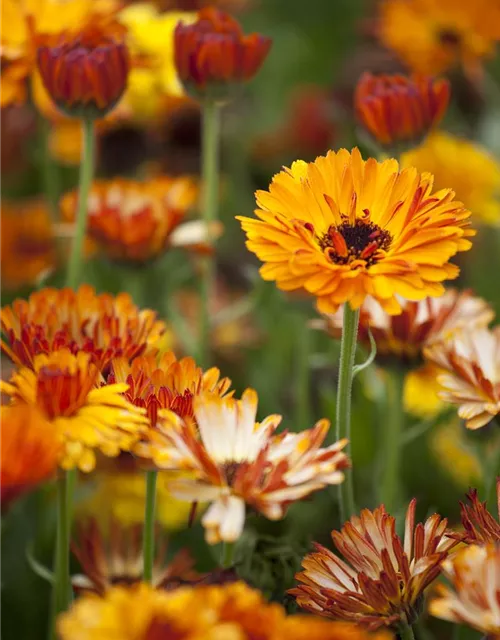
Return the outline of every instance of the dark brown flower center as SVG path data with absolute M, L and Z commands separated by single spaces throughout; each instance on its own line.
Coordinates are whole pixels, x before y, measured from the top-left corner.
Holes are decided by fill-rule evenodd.
M 380 250 L 387 251 L 392 243 L 392 235 L 386 230 L 371 222 L 358 219 L 355 223 L 345 222 L 339 225 L 331 225 L 328 230 L 319 241 L 320 246 L 331 261 L 341 265 L 349 264 L 355 260 L 364 260 L 367 266 L 373 265 L 380 257 Z
M 228 461 L 223 466 L 223 471 L 228 485 L 232 484 L 234 480 L 241 463 L 233 461 Z
M 455 31 L 451 29 L 441 29 L 438 34 L 438 38 L 441 44 L 449 47 L 456 48 L 461 44 L 461 36 Z

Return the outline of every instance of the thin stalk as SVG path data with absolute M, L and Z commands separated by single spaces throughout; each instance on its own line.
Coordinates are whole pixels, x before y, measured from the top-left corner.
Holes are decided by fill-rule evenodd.
M 404 422 L 403 393 L 404 376 L 399 370 L 387 369 L 387 419 L 382 431 L 381 464 L 382 473 L 381 482 L 381 501 L 385 506 L 388 512 L 395 513 L 398 504 L 400 482 L 401 442 L 401 437 Z
M 306 319 L 300 314 L 297 318 L 297 325 L 295 347 L 296 358 L 295 367 L 296 371 L 295 390 L 295 426 L 297 430 L 302 430 L 309 426 L 311 418 L 310 385 L 310 362 L 311 340 L 311 330 L 308 328 Z
M 415 635 L 414 635 L 412 627 L 409 625 L 401 625 L 401 626 L 398 630 L 399 635 L 401 640 L 415 640 Z
M 151 583 L 153 575 L 153 568 L 155 552 L 155 519 L 156 497 L 157 471 L 148 471 L 146 474 L 146 495 L 145 514 L 143 532 L 143 561 L 144 565 L 143 572 L 143 578 L 145 582 Z
M 234 549 L 235 545 L 234 543 L 224 542 L 222 546 L 221 562 L 222 568 L 230 568 L 233 564 Z
M 70 529 L 68 515 L 68 477 L 66 472 L 61 471 L 58 478 L 57 487 L 57 522 L 56 545 L 56 559 L 54 593 L 54 618 L 52 628 L 53 637 L 55 637 L 55 621 L 58 614 L 66 610 L 70 604 L 71 596 L 71 589 L 69 567 Z
M 344 306 L 343 324 L 337 393 L 336 416 L 336 440 L 346 438 L 350 441 L 351 429 L 351 418 L 352 384 L 359 318 L 359 309 L 354 312 L 347 302 Z M 354 494 L 352 470 L 348 469 L 345 473 L 344 482 L 339 486 L 340 514 L 342 523 L 349 519 L 355 513 Z
M 82 120 L 83 134 L 83 139 L 82 156 L 80 168 L 78 203 L 75 233 L 69 259 L 66 281 L 66 287 L 75 288 L 79 285 L 83 260 L 83 249 L 86 229 L 88 196 L 90 191 L 93 173 L 94 155 L 94 126 L 92 120 Z
M 202 172 L 203 194 L 202 215 L 209 234 L 218 216 L 219 167 L 219 107 L 214 101 L 206 100 L 203 105 L 202 136 Z M 207 366 L 209 360 L 210 338 L 210 321 L 209 304 L 214 281 L 215 267 L 213 253 L 203 257 L 200 285 L 201 309 L 199 342 L 198 349 L 198 358 L 201 366 Z M 209 243 L 213 244 L 213 239 L 209 237 Z

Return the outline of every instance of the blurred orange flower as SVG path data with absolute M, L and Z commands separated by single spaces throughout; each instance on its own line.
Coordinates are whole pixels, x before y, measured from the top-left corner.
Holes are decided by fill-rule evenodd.
M 360 124 L 376 142 L 398 153 L 403 148 L 415 146 L 440 122 L 446 111 L 449 102 L 450 88 L 447 79 L 436 79 L 418 75 L 411 78 L 400 75 L 385 75 L 375 76 L 370 73 L 364 73 L 358 82 L 355 93 L 355 111 Z
M 64 445 L 60 463 L 63 469 L 78 468 L 87 473 L 95 468 L 95 449 L 99 450 L 105 455 L 115 457 L 123 450 L 129 450 L 145 430 L 147 422 L 141 410 L 127 402 L 122 394 L 128 389 L 126 384 L 102 385 L 99 370 L 91 361 L 91 354 L 80 352 L 73 356 L 67 348 L 48 354 L 40 354 L 33 360 L 33 369 L 24 367 L 13 373 L 10 382 L 0 381 L 0 390 L 10 396 L 14 404 L 24 404 L 39 410 L 43 420 L 49 422 L 56 433 L 61 435 Z
M 238 217 L 247 235 L 247 247 L 264 262 L 260 272 L 263 279 L 276 282 L 279 288 L 286 291 L 302 290 L 316 297 L 318 311 L 332 314 L 347 300 L 353 309 L 359 308 L 368 295 L 374 297 L 388 314 L 398 314 L 401 310 L 400 298 L 419 300 L 444 294 L 443 280 L 458 277 L 458 268 L 447 261 L 456 253 L 469 249 L 471 244 L 467 238 L 475 233 L 468 228 L 470 212 L 454 199 L 454 192 L 450 189 L 432 193 L 433 178 L 429 173 L 419 174 L 412 168 L 400 170 L 397 160 L 376 161 L 373 157 L 364 162 L 357 148 L 350 152 L 344 149 L 317 158 L 312 164 L 298 160 L 275 176 L 268 191 L 258 191 L 256 214 L 260 220 Z
M 201 220 L 185 221 L 188 210 L 195 205 L 198 194 L 198 188 L 194 181 L 186 177 L 175 178 L 161 177 L 143 183 L 133 180 L 117 179 L 107 182 L 101 181 L 94 182 L 88 199 L 88 213 L 87 234 L 110 259 L 137 264 L 160 257 L 169 247 L 184 247 L 202 251 L 208 250 L 210 237 L 218 236 L 221 231 L 221 224 L 215 224 L 209 227 Z M 78 191 L 67 193 L 61 200 L 61 208 L 66 220 L 74 221 L 78 199 Z
M 261 67 L 271 47 L 271 39 L 256 33 L 244 35 L 238 22 L 228 14 L 213 7 L 200 9 L 197 22 L 191 24 L 179 23 L 175 31 L 175 61 L 179 76 L 188 91 L 192 91 L 196 95 L 208 95 L 212 98 L 226 99 L 229 85 L 250 80 Z
M 464 532 L 457 534 L 457 538 L 469 544 L 475 544 L 500 543 L 500 475 L 496 481 L 497 508 L 498 520 L 489 512 L 485 502 L 481 502 L 478 497 L 478 493 L 476 489 L 469 490 L 467 497 L 468 503 L 460 503 L 461 509 L 461 519 Z
M 139 355 L 155 352 L 166 329 L 165 323 L 157 319 L 156 313 L 148 309 L 140 310 L 134 305 L 129 295 L 122 293 L 115 297 L 108 294 L 97 295 L 92 287 L 83 284 L 76 292 L 68 288 L 61 289 L 45 288 L 31 294 L 28 300 L 16 299 L 13 304 L 2 308 L 0 314 L 1 327 L 3 338 L 1 343 L 2 351 L 18 365 L 33 366 L 35 356 L 41 353 L 47 354 L 67 347 L 74 353 L 82 351 L 91 355 L 91 361 L 104 372 L 113 358 L 122 356 L 131 359 Z
M 383 0 L 381 7 L 379 33 L 383 44 L 396 52 L 413 71 L 431 75 L 441 74 L 461 64 L 469 74 L 476 75 L 481 71 L 480 66 L 482 59 L 493 54 L 496 41 L 500 40 L 500 7 L 498 3 L 487 0 L 439 0 Z
M 8 507 L 12 500 L 36 487 L 40 483 L 54 477 L 58 467 L 62 446 L 62 435 L 47 422 L 35 407 L 22 404 L 1 407 L 0 451 L 1 455 L 0 481 L 2 509 Z
M 304 571 L 296 575 L 300 585 L 289 592 L 297 598 L 299 606 L 319 615 L 355 622 L 374 630 L 384 625 L 397 627 L 400 623 L 411 624 L 418 618 L 422 604 L 422 596 L 426 588 L 440 573 L 442 563 L 449 551 L 457 542 L 447 536 L 447 520 L 435 514 L 422 523 L 415 524 L 416 500 L 409 504 L 406 516 L 404 541 L 397 535 L 395 518 L 388 514 L 383 505 L 373 511 L 363 510 L 359 516 L 353 516 L 340 531 L 333 531 L 332 536 L 335 546 L 347 562 L 317 543 L 316 552 L 306 556 L 302 564 Z
M 56 249 L 53 229 L 48 209 L 43 201 L 18 202 L 2 202 L 0 218 L 1 222 L 1 278 L 2 286 L 6 289 L 16 289 L 23 286 L 35 284 L 38 278 L 54 269 L 56 265 Z

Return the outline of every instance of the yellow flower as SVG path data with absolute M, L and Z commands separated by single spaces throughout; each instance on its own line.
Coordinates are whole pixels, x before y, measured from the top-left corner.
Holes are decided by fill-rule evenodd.
M 437 586 L 438 596 L 431 601 L 429 608 L 432 615 L 459 624 L 464 624 L 479 631 L 491 640 L 500 640 L 500 607 L 497 596 L 500 592 L 500 546 L 491 543 L 485 546 L 470 545 L 443 563 L 443 571 L 452 584 L 452 588 L 441 584 Z
M 41 354 L 35 357 L 32 369 L 26 367 L 14 372 L 9 383 L 0 380 L 0 390 L 10 396 L 14 404 L 24 404 L 38 408 L 44 420 L 51 424 L 55 432 L 61 434 L 63 441 L 63 449 L 60 466 L 65 469 L 78 468 L 86 472 L 92 471 L 95 465 L 95 449 L 108 456 L 116 456 L 123 450 L 129 450 L 138 439 L 147 422 L 141 411 L 126 401 L 122 394 L 128 388 L 126 384 L 101 385 L 99 370 L 91 361 L 91 355 L 81 352 L 74 355 L 65 348 L 47 355 Z
M 317 298 L 318 311 L 331 314 L 347 300 L 354 310 L 371 294 L 390 315 L 400 313 L 401 306 L 396 296 L 411 300 L 421 300 L 429 296 L 439 296 L 445 291 L 441 281 L 458 276 L 458 268 L 447 261 L 458 252 L 469 249 L 471 244 L 467 237 L 474 234 L 468 228 L 470 212 L 454 199 L 454 192 L 448 189 L 432 193 L 433 179 L 429 173 L 418 174 L 414 168 L 400 170 L 396 160 L 387 160 L 381 163 L 372 158 L 364 162 L 357 148 L 350 153 L 344 149 L 337 153 L 331 152 L 312 163 L 298 161 L 275 176 L 269 190 L 257 192 L 257 216 L 261 219 L 239 218 L 248 237 L 247 246 L 265 263 L 260 272 L 263 279 L 274 281 L 283 291 L 304 290 Z
M 403 399 L 404 408 L 408 412 L 424 419 L 433 417 L 440 413 L 443 408 L 443 403 L 438 394 L 440 386 L 437 380 L 439 369 L 429 364 L 425 364 L 407 373 L 404 380 Z
M 456 421 L 453 421 L 437 428 L 432 434 L 430 442 L 430 446 L 436 462 L 453 480 L 459 487 L 465 487 L 477 484 L 481 480 L 482 474 L 482 468 L 479 460 L 472 449 L 468 446 L 463 431 L 463 426 Z
M 441 189 L 450 186 L 455 190 L 457 198 L 469 209 L 477 220 L 487 224 L 500 225 L 500 163 L 483 148 L 479 145 L 444 132 L 435 132 L 429 136 L 422 146 L 403 154 L 401 161 L 403 167 L 415 167 L 420 171 L 428 171 L 434 175 L 436 188 Z
M 271 520 L 283 518 L 290 504 L 326 486 L 341 483 L 344 478 L 342 471 L 350 464 L 342 450 L 348 442 L 343 440 L 321 449 L 330 425 L 327 420 L 321 420 L 313 428 L 297 433 L 274 434 L 281 420 L 281 416 L 271 415 L 260 423 L 255 422 L 258 400 L 256 392 L 248 388 L 240 400 L 208 393 L 198 395 L 193 398 L 194 420 L 184 421 L 171 412 L 148 433 L 149 440 L 140 444 L 140 455 L 150 458 L 160 469 L 189 472 L 184 478 L 170 480 L 169 486 L 174 496 L 190 502 L 207 501 L 212 503 L 202 519 L 207 541 L 212 544 L 222 541 L 235 541 L 241 536 L 245 520 L 245 506 L 249 505 Z
M 409 67 L 414 71 L 436 76 L 461 64 L 469 74 L 477 74 L 480 69 L 481 60 L 493 54 L 496 41 L 500 40 L 500 8 L 497 3 L 486 0 L 417 0 L 384 0 L 381 5 L 379 31 L 382 42 L 387 47 L 394 50 Z
M 39 200 L 19 203 L 2 203 L 1 212 L 1 276 L 2 286 L 6 289 L 15 289 L 25 285 L 34 285 L 38 278 L 54 269 L 56 265 L 56 250 L 53 229 L 49 212 L 45 204 Z

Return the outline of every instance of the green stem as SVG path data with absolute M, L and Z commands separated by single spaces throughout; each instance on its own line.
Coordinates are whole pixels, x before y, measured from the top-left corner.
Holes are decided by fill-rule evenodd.
M 233 561 L 234 551 L 235 544 L 233 543 L 224 542 L 222 548 L 222 552 L 221 563 L 223 568 L 229 568 L 233 565 Z
M 81 274 L 83 258 L 83 251 L 87 219 L 87 210 L 88 198 L 92 182 L 94 158 L 94 126 L 92 120 L 82 120 L 83 134 L 83 139 L 82 156 L 80 168 L 78 206 L 77 213 L 75 234 L 69 259 L 66 282 L 66 286 L 72 288 L 76 288 L 79 283 Z
M 414 635 L 412 627 L 409 625 L 401 625 L 401 626 L 398 631 L 401 640 L 415 640 L 415 635 Z
M 217 209 L 219 185 L 219 107 L 214 101 L 206 100 L 203 105 L 202 140 L 202 169 L 203 199 L 202 212 L 203 220 L 207 226 L 210 234 L 213 223 L 217 221 L 218 213 Z M 198 358 L 201 366 L 207 366 L 209 359 L 210 337 L 210 320 L 209 305 L 213 284 L 215 272 L 213 255 L 211 254 L 203 258 L 200 286 L 201 307 L 200 328 Z
M 399 490 L 401 480 L 400 475 L 401 447 L 400 447 L 404 421 L 403 396 L 404 375 L 400 371 L 388 368 L 386 372 L 387 378 L 387 419 L 382 428 L 382 444 L 380 453 L 381 459 L 381 500 L 389 513 L 395 513 L 398 506 Z
M 295 399 L 295 426 L 298 431 L 302 430 L 310 426 L 311 415 L 310 392 L 310 366 L 311 332 L 306 323 L 307 321 L 301 314 L 297 318 L 297 325 L 295 346 L 296 348 L 296 376 Z
M 353 370 L 355 357 L 359 316 L 359 310 L 353 311 L 347 302 L 344 306 L 343 324 L 337 393 L 336 416 L 336 440 L 346 438 L 350 441 L 351 421 L 351 405 Z M 352 470 L 348 469 L 345 473 L 345 480 L 340 486 L 340 513 L 342 524 L 355 513 L 354 494 Z
M 145 515 L 143 533 L 143 564 L 144 562 L 143 576 L 144 582 L 152 583 L 155 548 L 155 518 L 156 496 L 157 471 L 148 471 L 146 474 L 146 494 Z
M 54 610 L 53 633 L 55 638 L 55 619 L 58 614 L 66 610 L 70 604 L 71 596 L 71 589 L 69 565 L 70 528 L 68 514 L 68 477 L 66 472 L 61 471 L 58 479 L 57 490 L 57 524 L 56 547 L 55 586 L 54 587 Z

